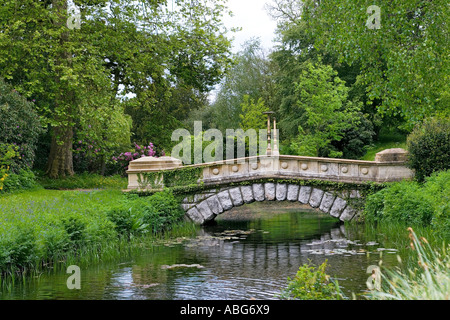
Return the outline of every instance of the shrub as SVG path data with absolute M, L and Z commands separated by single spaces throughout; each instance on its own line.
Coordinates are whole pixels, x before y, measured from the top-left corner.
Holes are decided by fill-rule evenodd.
M 409 153 L 409 160 L 408 164 L 410 168 L 415 170 L 416 177 L 418 181 L 424 181 L 425 177 L 430 176 L 433 172 L 450 169 L 450 117 L 444 118 L 434 118 L 427 120 L 421 125 L 417 126 L 407 138 L 407 145 Z
M 450 236 L 450 170 L 441 172 L 437 172 L 428 177 L 423 184 L 413 181 L 406 181 L 394 183 L 383 189 L 367 197 L 364 212 L 365 219 L 372 222 L 381 221 L 393 221 L 402 223 L 405 225 L 426 226 L 430 226 Z
M 40 119 L 35 109 L 34 103 L 27 101 L 24 97 L 20 96 L 16 90 L 11 86 L 0 79 L 0 143 L 11 144 L 17 146 L 20 157 L 14 158 L 11 164 L 11 170 L 16 173 L 23 169 L 31 169 L 34 163 L 36 146 L 39 136 L 44 130 L 40 122 Z
M 126 204 L 120 205 L 108 211 L 107 215 L 110 220 L 115 224 L 115 229 L 120 237 L 124 237 L 129 240 L 134 237 L 142 234 L 148 232 L 147 227 L 143 220 L 142 214 L 143 208 L 139 208 L 134 204 L 130 204 Z
M 36 180 L 36 177 L 32 171 L 28 169 L 21 169 L 17 174 L 15 173 L 10 174 L 4 181 L 4 185 L 3 192 L 12 192 L 22 190 L 27 190 L 40 187 Z
M 433 212 L 432 205 L 422 192 L 421 187 L 417 182 L 411 182 L 405 181 L 393 184 L 387 188 L 378 192 L 374 195 L 368 197 L 366 205 L 366 216 L 369 220 L 378 221 L 382 220 L 387 221 L 393 221 L 407 224 L 427 226 L 431 223 Z
M 16 231 L 15 229 L 10 236 L 0 236 L 0 270 L 12 272 L 12 270 L 22 271 L 27 268 L 35 264 L 39 255 L 33 231 L 29 229 L 24 229 L 19 227 Z
M 441 230 L 449 236 L 450 236 L 450 170 L 445 171 L 432 174 L 430 177 L 426 178 L 425 186 L 423 190 L 425 196 L 429 199 L 433 209 L 433 215 L 431 223 L 434 229 Z
M 118 156 L 111 159 L 117 163 L 119 167 L 118 171 L 124 174 L 126 169 L 127 171 L 129 162 L 145 156 L 157 156 L 157 152 L 155 147 L 152 142 L 147 146 L 139 145 L 134 141 L 134 150 L 132 151 L 122 153 Z M 165 155 L 164 151 L 160 151 L 160 157 Z
M 134 198 L 128 199 L 121 204 L 113 208 L 107 212 L 107 216 L 115 225 L 115 229 L 120 236 L 130 239 L 135 236 L 147 233 L 157 233 L 167 230 L 175 223 L 181 220 L 185 213 L 181 208 L 180 204 L 170 191 L 164 191 L 155 194 L 149 197 Z
M 11 162 L 13 158 L 18 156 L 17 149 L 18 148 L 11 145 L 0 143 L 0 192 L 3 188 L 5 179 L 8 177 L 8 174 L 10 167 Z
M 56 193 L 43 190 L 37 190 L 32 192 L 2 195 L 0 202 L 0 276 L 5 273 L 18 272 L 31 269 L 38 269 L 43 265 L 57 261 L 64 261 L 69 256 L 80 256 L 85 249 L 99 249 L 117 238 L 113 223 L 106 218 L 105 207 L 116 205 L 122 197 L 121 192 L 62 192 Z
M 294 279 L 287 278 L 289 282 L 287 288 L 284 289 L 281 294 L 281 298 L 286 299 L 313 300 L 330 300 L 341 299 L 344 297 L 340 292 L 338 284 L 330 281 L 330 276 L 325 273 L 325 270 L 328 262 L 326 261 L 316 268 L 309 264 L 305 264 L 299 268 Z
M 158 232 L 169 229 L 173 224 L 179 221 L 184 217 L 184 213 L 178 200 L 176 199 L 171 191 L 166 190 L 155 194 L 148 199 L 149 204 L 154 210 L 148 210 L 144 216 L 144 220 L 151 226 L 153 232 Z

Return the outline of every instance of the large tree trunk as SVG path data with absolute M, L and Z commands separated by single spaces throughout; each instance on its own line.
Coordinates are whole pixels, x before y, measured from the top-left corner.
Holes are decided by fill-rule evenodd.
M 69 127 L 54 127 L 52 131 L 52 137 L 50 153 L 48 160 L 47 171 L 47 175 L 52 178 L 59 178 L 68 176 L 72 176 L 74 174 L 73 165 L 73 128 Z
M 47 175 L 52 178 L 59 178 L 74 175 L 73 164 L 73 126 L 69 123 L 72 123 L 72 106 L 74 102 L 74 93 L 67 84 L 61 78 L 64 68 L 71 66 L 71 53 L 64 49 L 65 44 L 69 41 L 69 30 L 66 25 L 67 19 L 67 0 L 52 0 L 53 9 L 57 13 L 54 23 L 55 28 L 60 30 L 59 41 L 58 45 L 60 49 L 55 58 L 55 81 L 58 86 L 54 103 L 55 110 L 59 108 L 64 110 L 61 116 L 55 116 L 56 122 L 61 124 L 52 127 L 52 139 L 50 151 L 47 167 Z M 61 106 L 67 106 L 62 109 Z

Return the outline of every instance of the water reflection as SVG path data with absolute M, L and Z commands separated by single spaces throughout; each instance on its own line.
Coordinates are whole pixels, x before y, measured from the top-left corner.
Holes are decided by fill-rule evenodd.
M 329 267 L 326 272 L 337 278 L 347 296 L 365 290 L 366 272 L 367 266 L 378 263 L 379 257 L 375 240 L 357 239 L 346 233 L 344 226 L 331 217 L 314 212 L 304 213 L 286 209 L 284 213 L 261 213 L 256 220 L 248 215 L 245 219 L 218 220 L 217 225 L 203 228 L 195 239 L 176 239 L 167 243 L 161 243 L 157 248 L 133 258 L 133 261 L 124 261 L 95 266 L 82 270 L 82 290 L 68 290 L 65 286 L 67 274 L 44 276 L 37 282 L 28 283 L 26 288 L 14 288 L 11 293 L 3 292 L 1 298 L 6 299 L 167 299 L 276 299 L 280 291 L 286 284 L 288 277 L 293 277 L 302 264 L 310 262 L 319 265 L 327 258 Z

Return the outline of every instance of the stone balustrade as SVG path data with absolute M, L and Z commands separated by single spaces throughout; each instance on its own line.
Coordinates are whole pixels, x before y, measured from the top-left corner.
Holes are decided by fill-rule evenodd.
M 151 189 L 151 185 L 143 186 L 139 182 L 139 174 L 158 171 L 164 174 L 164 170 L 175 170 L 183 168 L 202 168 L 202 174 L 197 182 L 206 185 L 216 185 L 266 178 L 282 179 L 319 180 L 348 183 L 375 182 L 390 182 L 411 179 L 414 175 L 412 171 L 404 165 L 405 156 L 401 149 L 392 149 L 396 152 L 384 151 L 376 155 L 379 161 L 369 161 L 311 157 L 281 155 L 276 157 L 264 156 L 252 157 L 185 166 L 177 159 L 169 157 L 154 158 L 146 157 L 130 162 L 128 173 L 129 182 L 128 190 L 145 189 Z M 164 184 L 160 181 L 152 186 L 161 189 Z

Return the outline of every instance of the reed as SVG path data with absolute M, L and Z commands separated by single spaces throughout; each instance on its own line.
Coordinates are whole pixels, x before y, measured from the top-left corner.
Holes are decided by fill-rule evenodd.
M 408 228 L 410 241 L 409 245 L 412 251 L 416 262 L 414 266 L 402 266 L 403 263 L 399 257 L 400 266 L 391 270 L 387 269 L 382 270 L 382 286 L 380 291 L 375 290 L 370 292 L 367 296 L 368 299 L 383 300 L 448 300 L 450 297 L 450 265 L 449 252 L 450 246 L 444 242 L 441 248 L 437 249 L 432 247 L 427 239 L 423 237 L 419 238 L 412 228 Z

